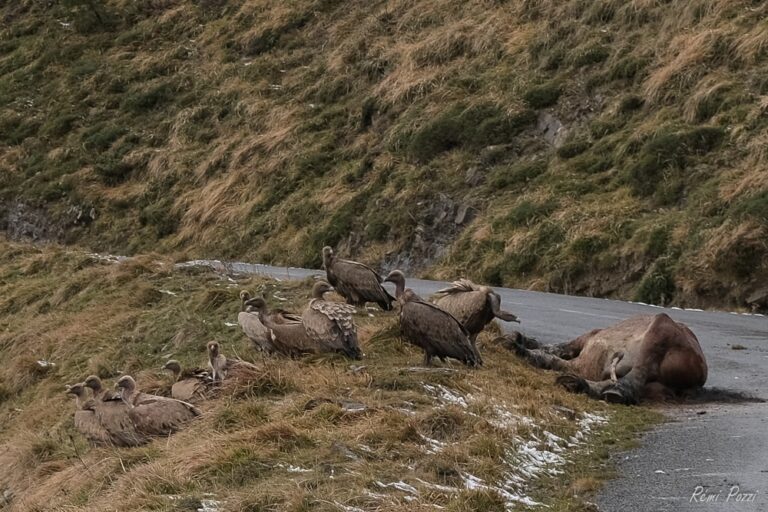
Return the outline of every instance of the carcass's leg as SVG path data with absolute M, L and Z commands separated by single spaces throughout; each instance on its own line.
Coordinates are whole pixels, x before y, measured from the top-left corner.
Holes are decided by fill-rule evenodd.
M 542 347 L 543 350 L 560 358 L 566 360 L 570 360 L 578 357 L 587 341 L 595 334 L 597 330 L 588 333 L 568 342 L 552 345 L 547 345 Z
M 432 355 L 428 352 L 425 351 L 423 363 L 424 367 L 428 367 L 432 366 Z
M 556 382 L 572 392 L 584 393 L 594 398 L 605 400 L 612 403 L 635 404 L 639 402 L 647 379 L 645 371 L 635 367 L 626 375 L 616 380 L 608 379 L 600 381 L 590 381 L 574 375 L 565 375 L 558 378 Z
M 517 355 L 526 360 L 532 365 L 539 368 L 548 369 L 564 372 L 572 371 L 569 362 L 558 357 L 547 353 L 540 349 L 531 349 L 527 348 L 521 335 L 514 337 L 506 335 L 502 343 L 504 347 L 515 352 Z

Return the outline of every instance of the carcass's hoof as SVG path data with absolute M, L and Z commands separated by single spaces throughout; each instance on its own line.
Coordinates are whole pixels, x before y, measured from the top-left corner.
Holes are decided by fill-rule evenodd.
M 617 404 L 628 404 L 630 403 L 626 397 L 617 389 L 608 389 L 603 392 L 601 396 L 607 402 Z
M 563 375 L 556 378 L 556 383 L 569 391 L 573 393 L 587 393 L 589 387 L 586 381 L 578 376 L 572 375 Z

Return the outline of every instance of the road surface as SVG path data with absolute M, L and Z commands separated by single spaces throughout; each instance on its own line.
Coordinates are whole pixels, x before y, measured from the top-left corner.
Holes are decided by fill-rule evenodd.
M 639 448 L 624 454 L 617 454 L 620 477 L 608 483 L 596 501 L 600 510 L 607 512 L 707 511 L 768 512 L 768 403 L 686 405 L 663 408 L 671 420 L 645 435 Z M 768 317 L 764 316 L 658 307 L 612 300 L 569 296 L 519 290 L 496 288 L 504 307 L 518 315 L 522 322 L 517 328 L 545 343 L 564 342 L 592 329 L 604 327 L 635 314 L 654 314 L 662 311 L 687 324 L 696 334 L 707 357 L 710 372 L 707 385 L 749 393 L 768 399 Z M 264 274 L 279 279 L 299 279 L 323 274 L 322 271 L 233 263 L 206 262 L 230 273 Z M 422 296 L 427 296 L 448 284 L 443 282 L 409 279 L 406 284 Z M 733 350 L 740 345 L 745 349 Z

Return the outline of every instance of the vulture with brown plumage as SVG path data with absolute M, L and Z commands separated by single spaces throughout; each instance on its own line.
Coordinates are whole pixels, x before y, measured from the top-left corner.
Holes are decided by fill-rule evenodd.
M 110 392 L 103 392 L 101 396 L 83 401 L 85 394 L 85 387 L 93 388 L 95 383 L 90 377 L 88 385 L 81 383 L 69 387 L 67 392 L 74 395 L 78 398 L 79 410 L 75 415 L 75 426 L 82 433 L 94 444 L 108 444 L 120 447 L 132 447 L 146 444 L 150 439 L 137 431 L 133 422 L 129 416 L 130 407 L 120 396 Z M 99 388 L 101 383 L 98 381 Z
M 271 332 L 273 344 L 281 353 L 291 356 L 297 356 L 308 353 L 341 352 L 351 358 L 358 359 L 362 356 L 358 344 L 356 328 L 352 316 L 355 310 L 353 306 L 324 300 L 322 295 L 334 289 L 327 283 L 319 280 L 313 287 L 313 297 L 303 313 L 300 321 L 280 323 L 273 320 L 273 315 L 268 311 L 266 302 L 262 299 L 256 299 L 252 301 L 254 308 L 259 311 L 261 321 Z
M 275 352 L 275 348 L 271 341 L 270 331 L 263 325 L 259 319 L 258 313 L 254 311 L 250 303 L 252 299 L 250 295 L 247 291 L 243 290 L 240 294 L 242 305 L 241 311 L 238 315 L 238 323 L 245 334 L 258 350 L 271 354 Z
M 331 285 L 324 281 L 318 281 L 313 285 L 312 298 L 302 316 L 302 322 L 309 337 L 315 341 L 323 352 L 341 352 L 353 359 L 360 359 L 362 355 L 358 344 L 357 331 L 353 318 L 355 311 L 354 306 L 337 302 L 323 300 L 324 294 L 333 291 Z
M 66 393 L 75 397 L 76 401 L 76 409 L 74 415 L 74 425 L 77 431 L 81 433 L 91 443 L 97 445 L 105 445 L 110 444 L 110 436 L 106 429 L 100 423 L 94 411 L 94 400 L 87 399 L 85 391 L 86 387 L 84 383 L 78 383 L 66 386 Z
M 433 302 L 442 309 L 450 313 L 462 323 L 470 334 L 473 344 L 481 330 L 496 317 L 507 322 L 519 322 L 518 318 L 512 313 L 502 310 L 500 306 L 501 300 L 500 296 L 489 287 L 485 286 L 479 286 L 466 279 L 461 279 L 452 283 L 452 286 L 442 289 L 437 292 L 440 296 Z
M 400 314 L 400 325 L 403 336 L 410 342 L 424 350 L 424 365 L 429 366 L 433 357 L 437 357 L 444 361 L 447 357 L 459 360 L 468 366 L 482 366 L 482 360 L 465 327 L 452 315 L 433 304 L 423 300 L 413 290 L 405 288 L 405 276 L 400 270 L 394 270 L 383 281 L 395 283 L 397 300 L 401 307 Z
M 95 375 L 90 375 L 84 380 L 84 385 L 92 390 L 93 399 L 97 401 L 106 401 L 119 397 L 119 395 L 112 391 L 104 388 L 99 377 Z
M 322 249 L 323 265 L 326 271 L 327 279 L 337 292 L 345 298 L 348 304 L 364 307 L 367 302 L 375 302 L 382 310 L 390 311 L 395 300 L 382 285 L 383 279 L 379 274 L 366 265 L 353 261 L 341 259 L 336 257 L 331 247 L 327 246 Z
M 253 364 L 239 359 L 227 358 L 221 351 L 219 343 L 215 341 L 209 341 L 207 345 L 209 360 L 208 366 L 211 377 L 214 383 L 220 383 L 229 378 L 235 380 L 243 379 L 247 380 L 252 376 L 254 372 L 258 372 L 259 368 Z
M 138 432 L 148 435 L 165 436 L 177 431 L 186 423 L 202 413 L 191 404 L 176 399 L 143 393 L 136 390 L 135 380 L 129 376 L 123 376 L 117 381 L 116 386 L 121 392 L 122 399 L 130 406 L 128 414 Z
M 208 371 L 198 368 L 189 368 L 182 370 L 181 364 L 176 360 L 168 360 L 161 369 L 170 371 L 174 377 L 174 382 L 171 388 L 171 397 L 175 399 L 191 403 L 195 403 L 206 399 L 210 394 L 212 386 L 212 379 Z
M 291 357 L 320 352 L 317 342 L 309 335 L 301 317 L 300 316 L 298 321 L 293 320 L 287 321 L 281 320 L 281 317 L 275 315 L 274 311 L 269 311 L 266 302 L 262 298 L 252 299 L 252 306 L 259 314 L 260 320 L 270 331 L 271 339 L 276 351 Z

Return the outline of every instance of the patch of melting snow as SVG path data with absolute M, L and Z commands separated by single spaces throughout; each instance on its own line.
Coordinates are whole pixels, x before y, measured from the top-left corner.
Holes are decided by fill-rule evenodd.
M 394 488 L 401 491 L 414 495 L 418 495 L 419 491 L 414 487 L 402 481 L 388 483 L 386 484 L 380 481 L 376 481 L 375 484 L 381 488 Z
M 216 500 L 210 499 L 204 499 L 200 502 L 202 507 L 197 508 L 197 512 L 217 512 L 221 510 L 220 505 L 221 507 L 221 502 Z
M 172 296 L 177 296 L 178 294 L 172 291 L 168 290 L 160 289 L 159 292 L 165 294 Z
M 437 399 L 444 405 L 457 405 L 463 408 L 467 408 L 468 404 L 467 399 L 456 391 L 439 384 L 433 385 L 427 384 L 423 384 L 424 389 L 436 396 Z
M 225 326 L 230 327 L 234 327 L 238 326 L 238 323 L 225 321 L 224 324 Z
M 428 445 L 426 451 L 427 453 L 432 454 L 439 453 L 446 445 L 446 443 L 440 441 L 435 439 L 430 438 L 426 436 L 419 434 L 420 436 Z

